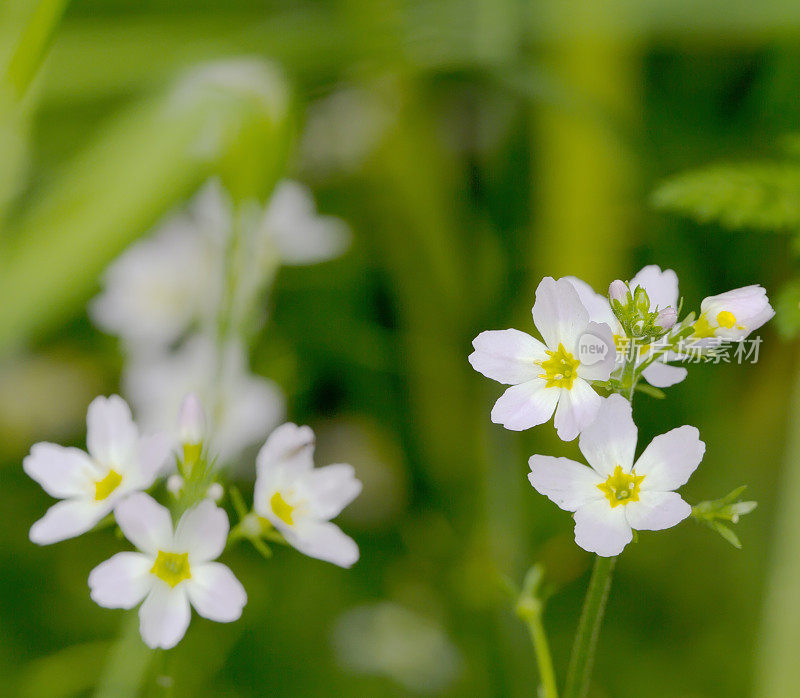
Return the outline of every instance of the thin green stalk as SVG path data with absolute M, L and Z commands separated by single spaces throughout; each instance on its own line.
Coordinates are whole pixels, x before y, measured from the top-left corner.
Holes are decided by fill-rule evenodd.
M 557 683 L 547 636 L 543 623 L 540 609 L 527 610 L 524 612 L 520 609 L 519 614 L 527 624 L 533 645 L 538 667 L 541 685 L 540 698 L 558 698 Z
M 611 577 L 616 561 L 616 557 L 605 557 L 597 556 L 594 565 L 571 655 L 563 698 L 583 698 L 587 692 L 592 671 L 596 646 L 611 583 Z

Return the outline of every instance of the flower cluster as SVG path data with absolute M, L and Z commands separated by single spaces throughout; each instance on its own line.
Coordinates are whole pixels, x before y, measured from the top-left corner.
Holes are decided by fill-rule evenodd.
M 510 386 L 497 401 L 491 413 L 492 421 L 514 431 L 524 430 L 547 422 L 553 414 L 556 431 L 561 440 L 570 441 L 579 436 L 579 447 L 589 466 L 568 459 L 537 455 L 530 458 L 530 483 L 563 509 L 574 513 L 576 544 L 603 557 L 617 556 L 632 539 L 632 530 L 659 530 L 674 526 L 694 511 L 674 490 L 684 484 L 702 460 L 705 448 L 695 427 L 683 426 L 656 437 L 636 460 L 637 431 L 630 407 L 636 390 L 661 395 L 659 390 L 683 381 L 688 374 L 686 367 L 669 365 L 693 355 L 710 358 L 718 355 L 720 342 L 741 343 L 775 314 L 762 287 L 749 286 L 704 299 L 697 314 L 691 312 L 681 320 L 677 273 L 654 265 L 645 267 L 627 283 L 617 280 L 610 284 L 608 298 L 597 293 L 585 282 L 573 277 L 543 279 L 537 288 L 532 319 L 543 341 L 514 329 L 482 332 L 474 341 L 469 363 L 484 376 Z
M 230 543 L 247 538 L 261 551 L 270 554 L 265 541 L 288 544 L 307 555 L 348 568 L 359 559 L 358 545 L 330 521 L 362 491 L 351 465 L 337 464 L 315 469 L 313 461 L 314 435 L 310 428 L 287 423 L 275 429 L 257 455 L 254 500 L 250 511 L 235 488 L 228 491 L 240 520 L 231 531 L 227 512 L 217 504 L 226 494 L 208 444 L 206 414 L 197 396 L 189 395 L 181 407 L 176 440 L 164 434 L 145 435 L 140 432 L 125 401 L 120 396 L 98 397 L 90 405 L 87 417 L 87 451 L 46 443 L 35 444 L 23 463 L 24 471 L 59 501 L 30 530 L 31 541 L 42 545 L 73 538 L 106 523 L 115 524 L 137 551 L 120 552 L 94 569 L 89 576 L 90 597 L 102 607 L 131 609 L 139 604 L 140 632 L 145 643 L 152 648 L 171 648 L 179 642 L 189 626 L 192 606 L 199 615 L 218 622 L 230 622 L 239 618 L 248 598 L 243 587 L 228 566 L 216 561 Z M 156 491 L 159 480 L 169 475 L 170 508 L 158 503 L 146 490 Z
M 284 397 L 276 383 L 251 373 L 245 341 L 261 318 L 255 314 L 279 266 L 311 264 L 341 255 L 350 240 L 346 225 L 337 218 L 317 215 L 310 191 L 294 181 L 280 181 L 265 208 L 254 202 L 234 204 L 218 180 L 207 183 L 185 209 L 168 217 L 151 236 L 133 245 L 105 272 L 104 291 L 91 303 L 90 316 L 102 330 L 120 337 L 126 352 L 123 388 L 144 428 L 154 431 L 171 420 L 186 393 L 197 392 L 210 409 L 215 451 L 224 461 L 236 460 L 247 447 L 262 440 L 285 417 Z

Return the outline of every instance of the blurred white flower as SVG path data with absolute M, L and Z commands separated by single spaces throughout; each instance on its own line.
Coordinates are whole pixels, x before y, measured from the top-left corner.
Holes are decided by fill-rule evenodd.
M 119 503 L 114 512 L 122 533 L 142 552 L 123 552 L 117 554 L 94 569 L 89 576 L 90 597 L 99 605 L 108 608 L 130 609 L 143 602 L 139 610 L 141 637 L 150 648 L 173 648 L 184 636 L 191 618 L 190 604 L 203 617 L 219 622 L 231 622 L 238 619 L 247 600 L 247 593 L 228 567 L 214 561 L 224 551 L 229 531 L 229 522 L 225 512 L 207 499 L 185 513 L 174 531 L 169 511 L 144 493 L 138 493 Z
M 699 339 L 717 337 L 726 340 L 737 341 L 745 339 L 750 333 L 758 329 L 775 315 L 767 297 L 765 289 L 758 285 L 752 285 L 705 298 L 701 304 L 701 312 L 694 326 L 694 337 Z
M 339 662 L 348 669 L 357 673 L 389 677 L 410 691 L 428 696 L 443 691 L 458 677 L 462 667 L 462 658 L 441 627 L 434 621 L 393 603 L 384 602 L 376 604 L 359 606 L 344 613 L 337 622 L 334 632 L 334 645 Z
M 90 316 L 97 325 L 106 332 L 117 335 L 137 349 L 150 350 L 176 342 L 195 323 L 209 325 L 214 322 L 221 301 L 224 279 L 224 254 L 231 223 L 229 214 L 224 214 L 230 205 L 224 192 L 216 181 L 210 181 L 194 198 L 186 211 L 172 215 L 156 229 L 153 235 L 132 245 L 107 270 L 104 276 L 104 290 L 90 305 Z
M 471 366 L 487 377 L 510 386 L 497 401 L 491 413 L 492 421 L 512 430 L 521 431 L 546 422 L 555 411 L 554 423 L 559 437 L 566 441 L 572 440 L 594 420 L 602 399 L 591 386 L 591 380 L 607 381 L 615 363 L 614 341 L 609 325 L 590 321 L 590 314 L 581 302 L 579 295 L 569 280 L 546 277 L 539 283 L 532 312 L 534 323 L 544 339 L 543 343 L 527 334 L 513 329 L 483 332 L 473 341 L 474 351 L 469 357 Z M 587 341 L 599 351 L 582 356 L 584 345 Z
M 588 551 L 606 557 L 618 555 L 632 539 L 632 530 L 660 530 L 672 527 L 690 515 L 691 507 L 674 490 L 686 483 L 703 458 L 705 447 L 695 427 L 685 425 L 654 438 L 634 464 L 634 458 L 638 434 L 630 403 L 620 395 L 616 394 L 604 400 L 595 422 L 581 433 L 579 447 L 589 466 L 565 458 L 537 455 L 531 457 L 529 479 L 534 488 L 565 510 L 574 512 L 576 544 Z
M 50 443 L 36 443 L 23 462 L 24 471 L 41 485 L 48 494 L 63 500 L 50 508 L 45 516 L 34 524 L 30 531 L 30 539 L 41 546 L 74 537 L 91 529 L 114 508 L 117 503 L 132 492 L 148 488 L 155 480 L 169 453 L 169 441 L 161 435 L 142 437 L 124 400 L 115 395 L 108 398 L 98 396 L 89 406 L 87 416 L 87 453 L 76 448 L 64 447 Z
M 274 427 L 283 420 L 285 412 L 284 397 L 279 387 L 273 382 L 250 372 L 243 347 L 239 342 L 230 341 L 220 350 L 212 339 L 204 335 L 195 335 L 175 352 L 157 357 L 133 356 L 126 367 L 123 377 L 125 389 L 143 425 L 173 425 L 182 402 L 187 394 L 196 393 L 208 410 L 209 451 L 219 456 L 223 463 L 236 460 L 243 450 L 264 439 Z M 172 442 L 180 441 L 176 426 Z
M 190 393 L 183 400 L 179 411 L 178 422 L 179 442 L 185 446 L 197 446 L 203 443 L 207 432 L 207 420 L 204 408 L 202 402 L 196 393 Z
M 257 476 L 254 498 L 254 510 L 260 516 L 269 520 L 291 545 L 304 554 L 348 568 L 358 560 L 359 552 L 356 543 L 331 522 L 361 491 L 362 486 L 350 464 L 336 464 L 314 469 L 314 434 L 310 428 L 288 423 L 276 429 L 270 436 L 257 456 Z

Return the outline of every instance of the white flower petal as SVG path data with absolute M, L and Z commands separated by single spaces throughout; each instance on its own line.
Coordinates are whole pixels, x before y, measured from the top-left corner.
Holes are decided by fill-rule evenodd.
M 329 522 L 321 522 L 306 520 L 294 528 L 284 526 L 280 529 L 290 544 L 306 555 L 344 567 L 350 567 L 359 559 L 359 552 L 357 544 L 334 524 Z
M 608 298 L 598 293 L 586 282 L 576 277 L 568 276 L 563 278 L 569 281 L 573 286 L 577 292 L 581 302 L 589 313 L 589 319 L 596 323 L 609 325 L 609 327 L 614 328 L 618 325 L 618 321 L 613 313 Z
M 688 373 L 687 368 L 672 366 L 660 361 L 656 361 L 643 371 L 643 376 L 651 386 L 661 388 L 665 388 L 682 382 L 686 377 Z
M 639 458 L 634 467 L 636 474 L 646 476 L 641 485 L 642 490 L 657 491 L 667 491 L 676 489 L 686 483 L 703 458 L 706 445 L 700 440 L 698 431 L 694 426 L 684 425 L 654 438 Z
M 339 256 L 348 246 L 350 239 L 349 227 L 340 219 L 330 216 L 321 216 L 316 213 L 313 195 L 307 187 L 297 182 L 285 180 L 278 184 L 270 200 L 261 225 L 261 234 L 269 237 L 277 249 L 284 264 L 293 265 L 310 264 L 327 260 Z
M 312 429 L 307 426 L 301 426 L 291 423 L 287 423 L 280 426 L 273 431 L 257 455 L 256 466 L 259 475 L 275 469 L 287 470 L 298 474 L 312 469 L 315 443 L 315 437 Z
M 356 477 L 354 468 L 348 464 L 334 464 L 312 470 L 302 478 L 311 498 L 311 508 L 315 517 L 322 519 L 331 519 L 335 517 L 351 502 L 359 495 L 362 489 L 362 484 Z
M 603 400 L 585 380 L 576 377 L 570 390 L 562 389 L 555 415 L 554 424 L 559 438 L 565 441 L 571 441 L 595 420 Z
M 31 541 L 39 545 L 46 545 L 75 537 L 92 529 L 111 509 L 110 505 L 85 499 L 68 499 L 59 502 L 50 507 L 44 516 L 31 527 L 29 535 Z
M 637 429 L 632 417 L 631 404 L 621 395 L 615 394 L 605 399 L 598 411 L 595 421 L 583 430 L 580 436 L 579 447 L 584 456 L 595 471 L 605 478 L 612 473 L 617 465 L 621 466 L 625 472 L 630 472 L 634 457 L 637 439 Z
M 193 508 L 183 514 L 176 529 L 174 543 L 176 552 L 188 552 L 192 563 L 203 563 L 217 558 L 223 551 L 226 543 L 229 530 L 228 516 L 224 510 L 218 507 L 210 499 L 205 499 Z
M 153 565 L 153 560 L 144 554 L 133 552 L 122 552 L 115 555 L 92 570 L 88 580 L 92 600 L 102 607 L 130 609 L 140 603 L 150 590 L 152 577 L 150 571 Z
M 568 511 L 574 511 L 589 502 L 604 496 L 597 486 L 604 481 L 594 470 L 582 464 L 563 457 L 535 455 L 528 460 L 531 472 L 528 476 L 531 485 L 541 494 L 546 496 L 561 508 Z
M 759 328 L 775 314 L 769 302 L 764 288 L 757 285 L 753 285 L 736 289 L 704 299 L 701 304 L 701 311 L 709 323 L 715 330 L 715 336 L 731 340 L 737 340 L 745 338 L 753 331 Z M 718 315 L 722 312 L 731 313 L 735 319 L 735 325 L 730 328 L 719 326 Z
M 186 592 L 191 603 L 199 614 L 204 617 L 217 622 L 231 622 L 236 620 L 241 616 L 242 610 L 247 601 L 247 595 L 242 585 L 227 566 L 220 563 L 211 562 L 191 567 L 192 578 L 186 586 Z
M 574 355 L 581 362 L 578 368 L 578 376 L 586 380 L 597 380 L 604 381 L 608 379 L 615 366 L 617 359 L 617 351 L 610 325 L 590 322 L 579 338 L 577 346 L 574 351 Z
M 633 278 L 629 285 L 633 292 L 638 285 L 647 292 L 651 305 L 651 311 L 657 307 L 663 309 L 669 306 L 677 309 L 679 295 L 677 274 L 672 269 L 662 270 L 658 265 L 649 265 L 640 270 Z
M 185 585 L 179 585 L 173 589 L 160 580 L 154 580 L 151 591 L 139 609 L 140 631 L 143 641 L 152 649 L 160 648 L 169 649 L 175 646 L 183 638 L 190 622 L 191 614 L 189 602 L 186 594 Z
M 542 373 L 541 366 L 536 363 L 547 359 L 546 348 L 542 343 L 524 332 L 513 329 L 485 331 L 473 340 L 474 352 L 467 358 L 474 369 L 489 378 L 504 384 L 514 385 L 529 381 Z
M 641 491 L 639 495 L 639 501 L 631 502 L 624 506 L 625 512 L 628 524 L 635 530 L 662 530 L 674 526 L 686 518 L 691 514 L 691 506 L 684 501 L 677 492 L 663 492 Z
M 544 380 L 539 378 L 508 388 L 495 404 L 491 413 L 492 423 L 499 424 L 510 430 L 521 431 L 543 423 L 549 420 L 555 408 L 559 398 L 560 389 L 556 387 L 546 388 Z
M 173 528 L 170 512 L 145 493 L 137 492 L 127 497 L 117 504 L 114 511 L 117 522 L 125 537 L 141 551 L 155 555 L 160 550 L 168 550 L 173 541 Z
M 88 408 L 87 419 L 87 445 L 89 453 L 99 463 L 108 466 L 128 463 L 135 450 L 138 439 L 138 430 L 133 420 L 130 409 L 125 401 L 116 394 L 106 398 L 101 396 L 94 399 Z
M 138 456 L 137 460 L 136 489 L 145 489 L 149 488 L 168 463 L 168 459 L 171 454 L 172 446 L 172 440 L 165 434 L 155 434 L 140 439 L 137 449 Z
M 611 507 L 607 500 L 603 498 L 580 507 L 574 514 L 575 524 L 575 540 L 580 547 L 589 552 L 593 552 L 603 557 L 611 557 L 620 554 L 624 548 L 632 539 L 632 531 L 630 526 L 627 522 L 624 510 L 626 506 Z
M 554 351 L 561 342 L 568 349 L 576 346 L 577 340 L 589 323 L 589 313 L 581 302 L 577 292 L 568 279 L 555 280 L 551 277 L 544 277 L 537 288 L 535 304 L 532 311 L 534 322 L 548 347 Z
M 33 445 L 30 453 L 23 461 L 23 468 L 26 474 L 40 484 L 45 491 L 53 497 L 66 498 L 84 496 L 94 491 L 93 484 L 100 474 L 88 454 L 76 448 L 64 447 L 50 443 L 43 442 Z

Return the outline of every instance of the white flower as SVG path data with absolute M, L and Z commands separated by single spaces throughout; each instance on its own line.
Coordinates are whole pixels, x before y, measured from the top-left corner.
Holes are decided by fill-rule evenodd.
M 685 425 L 654 438 L 634 464 L 637 435 L 630 404 L 621 395 L 613 395 L 605 400 L 596 421 L 581 433 L 579 446 L 590 467 L 569 459 L 537 455 L 531 457 L 529 479 L 534 488 L 565 510 L 574 512 L 576 543 L 586 550 L 606 557 L 618 555 L 632 539 L 632 530 L 659 530 L 672 527 L 690 515 L 692 509 L 674 490 L 686 483 L 703 458 L 705 447 L 695 427 Z
M 314 198 L 308 187 L 292 180 L 282 180 L 276 187 L 260 222 L 258 237 L 265 241 L 270 241 L 277 251 L 283 264 L 292 265 L 312 264 L 334 258 L 343 253 L 348 246 L 350 237 L 348 227 L 342 220 L 332 216 L 322 216 L 316 213 Z
M 588 382 L 593 380 L 606 381 L 614 367 L 615 353 L 612 332 L 608 325 L 590 321 L 590 316 L 570 280 L 547 277 L 541 281 L 536 291 L 536 300 L 532 311 L 534 323 L 544 339 L 545 344 L 525 333 L 513 329 L 483 332 L 472 342 L 475 350 L 468 358 L 473 367 L 488 378 L 511 385 L 499 399 L 492 410 L 492 421 L 512 430 L 521 431 L 546 422 L 555 411 L 554 423 L 561 440 L 571 440 L 594 420 L 602 400 Z
M 141 637 L 149 647 L 168 649 L 175 646 L 185 634 L 191 618 L 190 603 L 201 616 L 217 622 L 231 622 L 239 618 L 247 599 L 245 590 L 227 566 L 213 561 L 224 551 L 230 527 L 226 513 L 209 500 L 205 500 L 183 515 L 174 531 L 169 511 L 144 493 L 136 493 L 120 503 L 115 510 L 118 525 L 124 534 L 141 552 L 123 552 L 117 554 L 94 569 L 89 576 L 90 597 L 102 607 L 131 609 L 143 601 L 139 611 Z
M 175 424 L 175 417 L 185 396 L 195 392 L 208 409 L 208 427 L 210 450 L 221 458 L 223 462 L 236 460 L 246 448 L 262 440 L 283 418 L 285 410 L 284 398 L 280 389 L 274 382 L 251 373 L 248 368 L 246 355 L 240 342 L 229 342 L 221 352 L 212 339 L 201 334 L 188 340 L 178 351 L 156 359 L 144 356 L 133 357 L 126 368 L 123 378 L 126 391 L 143 426 Z
M 132 245 L 106 270 L 104 277 L 104 291 L 90 304 L 90 314 L 94 322 L 105 331 L 119 336 L 136 348 L 147 349 L 169 345 L 179 339 L 195 323 L 209 325 L 214 321 L 222 295 L 224 250 L 231 225 L 227 195 L 216 181 L 211 181 L 196 195 L 185 212 L 173 214 L 150 237 Z
M 184 398 L 179 411 L 178 422 L 178 427 L 180 443 L 184 445 L 195 446 L 202 444 L 205 438 L 207 429 L 207 421 L 204 408 L 200 399 L 195 393 L 191 393 Z
M 662 270 L 658 265 L 649 265 L 641 269 L 629 283 L 632 294 L 639 286 L 648 293 L 651 308 L 658 308 L 663 311 L 667 308 L 677 309 L 679 298 L 677 274 L 672 269 Z M 624 331 L 611 309 L 608 299 L 594 291 L 586 282 L 574 277 L 567 277 L 575 287 L 583 303 L 589 312 L 592 322 L 607 323 L 611 327 L 616 343 L 625 336 Z M 663 388 L 676 384 L 685 379 L 687 372 L 686 368 L 671 366 L 666 362 L 680 358 L 673 352 L 668 352 L 644 370 L 643 377 L 653 386 Z M 646 360 L 647 356 L 645 352 L 640 359 Z M 621 293 L 617 287 L 616 293 Z M 618 282 L 614 281 L 612 287 Z
M 274 430 L 258 454 L 254 504 L 255 512 L 270 522 L 292 546 L 304 554 L 348 568 L 358 560 L 359 552 L 357 544 L 330 521 L 360 493 L 362 486 L 351 465 L 337 464 L 315 469 L 313 464 L 314 434 L 310 428 L 288 423 Z
M 162 435 L 142 437 L 132 418 L 128 405 L 117 395 L 108 398 L 98 397 L 89 405 L 87 417 L 87 453 L 76 448 L 64 447 L 50 443 L 36 443 L 23 462 L 24 471 L 41 485 L 48 494 L 63 500 L 50 508 L 44 517 L 35 523 L 30 531 L 30 539 L 41 546 L 74 537 L 91 529 L 104 517 L 109 514 L 117 503 L 132 492 L 148 488 L 156 478 L 169 453 L 169 443 Z
M 700 315 L 694 326 L 695 330 L 694 337 L 700 339 L 711 337 L 716 337 L 726 340 L 736 341 L 743 340 L 752 332 L 758 329 L 775 315 L 767 297 L 765 289 L 758 285 L 751 285 L 706 298 L 702 301 Z

